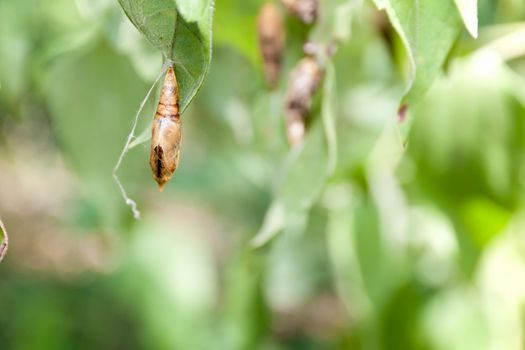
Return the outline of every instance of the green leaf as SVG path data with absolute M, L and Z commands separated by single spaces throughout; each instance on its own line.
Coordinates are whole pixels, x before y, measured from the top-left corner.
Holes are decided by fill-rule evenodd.
M 335 185 L 330 185 L 325 191 L 323 198 L 323 203 L 328 213 L 328 220 L 326 232 L 327 251 L 333 271 L 334 278 L 338 293 L 346 305 L 353 305 L 352 311 L 357 319 L 363 319 L 369 316 L 373 306 L 365 287 L 356 239 L 357 239 L 355 209 L 359 199 L 350 185 L 340 183 Z
M 291 150 L 285 161 L 273 204 L 269 208 L 261 228 L 251 243 L 255 246 L 263 245 L 277 234 L 284 229 L 295 231 L 303 229 L 306 222 L 308 212 L 318 198 L 329 176 L 329 157 L 328 144 L 325 131 L 321 120 L 316 120 L 310 126 L 303 144 Z
M 511 217 L 511 212 L 505 208 L 499 205 L 495 202 L 483 197 L 479 197 L 468 200 L 461 206 L 460 215 L 469 234 L 476 247 L 480 249 L 484 248 L 493 238 L 503 231 L 508 224 Z
M 201 86 L 208 72 L 211 59 L 211 44 L 212 30 L 211 26 L 214 2 L 213 0 L 195 0 L 191 1 L 173 0 L 160 0 L 156 1 L 140 0 L 118 0 L 121 6 L 132 23 L 150 42 L 154 47 L 160 50 L 166 59 L 173 61 L 179 86 L 180 103 L 181 113 L 185 110 Z
M 74 55 L 64 55 L 54 60 L 47 70 L 43 87 L 51 114 L 54 129 L 68 163 L 80 175 L 82 187 L 92 200 L 96 202 L 100 217 L 114 220 L 123 202 L 117 195 L 117 190 L 110 175 L 120 151 L 130 123 L 130 117 L 135 113 L 136 105 L 129 102 L 141 99 L 146 88 L 127 59 L 118 54 L 105 43 L 97 43 L 91 47 L 89 51 Z M 125 161 L 123 172 L 125 181 L 134 180 L 149 176 L 149 171 L 143 164 L 143 154 L 136 152 Z
M 410 73 L 404 97 L 402 103 L 414 104 L 424 95 L 438 75 L 461 28 L 461 21 L 453 0 L 410 0 L 374 0 L 377 7 L 386 11 L 392 25 L 398 33 L 406 49 L 410 62 Z
M 223 312 L 225 321 L 224 326 L 224 330 L 226 341 L 224 348 L 233 349 L 247 349 L 256 348 L 256 344 L 261 341 L 268 326 L 269 317 L 269 313 L 265 303 L 266 299 L 262 289 L 264 285 L 265 276 L 262 272 L 263 265 L 260 256 L 254 251 L 249 250 L 232 257 L 228 262 L 225 277 L 223 304 Z
M 150 42 L 153 46 L 161 51 L 165 57 L 171 57 L 171 53 L 173 48 L 173 41 L 175 34 L 175 30 L 177 23 L 177 10 L 174 0 L 146 1 L 148 0 L 119 0 L 119 3 L 132 23 Z
M 8 247 L 8 238 L 7 233 L 2 221 L 0 219 L 0 263 L 4 257 Z
M 458 9 L 465 26 L 469 32 L 473 36 L 471 37 L 477 38 L 478 34 L 478 25 L 477 4 L 477 0 L 455 0 L 456 5 Z
M 214 38 L 216 43 L 222 46 L 232 47 L 247 57 L 255 64 L 259 64 L 260 58 L 260 53 L 258 49 L 257 38 L 254 31 L 256 27 L 256 19 L 259 9 L 259 4 L 248 1 L 243 1 L 241 6 L 237 0 L 221 0 L 220 6 L 217 7 L 214 19 L 215 24 L 217 29 L 214 34 Z M 253 35 L 246 35 L 246 33 L 253 33 Z
M 321 111 L 327 144 L 328 158 L 328 172 L 331 176 L 335 170 L 337 162 L 337 145 L 336 122 L 337 98 L 335 69 L 333 64 L 330 60 L 326 66 L 325 80 L 323 87 L 324 91 Z
M 283 167 L 283 172 L 274 201 L 267 211 L 263 224 L 258 233 L 251 243 L 255 246 L 263 245 L 283 229 L 297 230 L 302 228 L 306 222 L 307 213 L 318 198 L 328 178 L 334 173 L 337 162 L 337 139 L 335 121 L 337 104 L 335 69 L 331 61 L 326 61 L 325 74 L 323 85 L 323 98 L 319 115 L 313 115 L 309 118 L 318 117 L 322 120 L 315 120 L 310 124 L 304 144 L 290 151 Z

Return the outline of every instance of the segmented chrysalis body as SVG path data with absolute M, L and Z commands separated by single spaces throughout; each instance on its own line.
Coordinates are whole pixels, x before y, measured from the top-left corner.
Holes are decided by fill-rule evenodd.
M 310 24 L 314 23 L 317 17 L 318 11 L 318 0 L 280 0 L 289 12 L 297 17 L 306 24 Z
M 266 80 L 269 87 L 273 88 L 277 85 L 282 63 L 282 59 L 285 41 L 285 31 L 282 17 L 277 8 L 273 3 L 267 3 L 262 7 L 257 20 L 257 27 L 259 46 L 263 60 Z
M 179 161 L 181 134 L 181 124 L 179 110 L 179 106 L 178 85 L 173 67 L 169 67 L 161 90 L 158 106 L 153 122 L 152 129 L 152 141 L 150 155 L 150 165 L 153 176 L 161 191 L 166 183 L 170 179 L 177 168 Z
M 294 145 L 298 143 L 303 139 L 305 131 L 305 120 L 310 111 L 312 103 L 312 98 L 319 86 L 323 75 L 323 72 L 317 60 L 313 57 L 307 56 L 300 61 L 293 69 L 290 74 L 286 99 L 285 113 L 286 119 L 286 125 L 287 133 L 290 144 Z

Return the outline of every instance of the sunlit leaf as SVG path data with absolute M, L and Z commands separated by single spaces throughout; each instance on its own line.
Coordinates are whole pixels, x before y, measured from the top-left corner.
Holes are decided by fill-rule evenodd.
M 477 4 L 477 0 L 455 0 L 456 5 L 459 11 L 465 26 L 469 32 L 473 36 L 471 37 L 477 38 L 478 34 L 478 27 Z
M 511 217 L 511 212 L 500 206 L 496 203 L 484 198 L 475 198 L 465 202 L 461 207 L 460 215 L 472 240 L 477 247 L 481 249 L 493 238 L 498 234 L 502 232 L 506 225 L 508 224 Z

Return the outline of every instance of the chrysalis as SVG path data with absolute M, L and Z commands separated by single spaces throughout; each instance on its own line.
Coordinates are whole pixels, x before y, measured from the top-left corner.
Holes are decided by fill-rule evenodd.
M 178 87 L 175 74 L 173 67 L 169 67 L 161 90 L 159 101 L 152 127 L 152 141 L 150 155 L 150 166 L 152 171 L 153 177 L 157 183 L 161 192 L 164 186 L 169 180 L 177 168 L 179 161 L 181 134 L 181 125 L 179 112 L 178 93 Z
M 268 86 L 272 88 L 276 86 L 279 79 L 279 74 L 281 69 L 283 52 L 285 39 L 285 33 L 283 20 L 276 6 L 272 3 L 266 3 L 261 9 L 257 22 L 257 26 L 259 46 L 263 60 L 266 80 L 268 84 Z
M 293 69 L 290 74 L 286 100 L 285 114 L 286 118 L 286 126 L 288 138 L 291 145 L 296 145 L 303 139 L 305 131 L 305 120 L 311 110 L 312 98 L 320 84 L 323 75 L 323 71 L 315 57 L 307 56 L 300 61 Z
M 310 24 L 314 23 L 317 17 L 318 9 L 318 0 L 280 0 L 289 12 L 297 17 L 306 24 Z

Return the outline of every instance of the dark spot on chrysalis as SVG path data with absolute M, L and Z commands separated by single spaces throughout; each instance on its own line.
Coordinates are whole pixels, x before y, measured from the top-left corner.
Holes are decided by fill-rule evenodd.
M 155 156 L 156 160 L 156 176 L 157 178 L 161 178 L 162 169 L 163 167 L 162 163 L 163 157 L 163 151 L 162 147 L 158 146 L 157 145 L 154 149 Z

